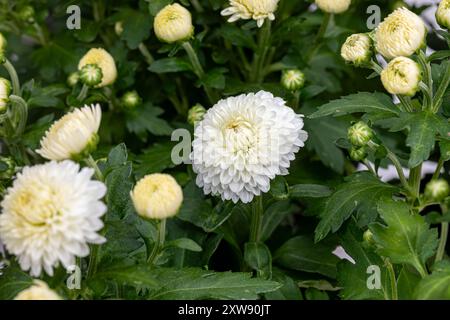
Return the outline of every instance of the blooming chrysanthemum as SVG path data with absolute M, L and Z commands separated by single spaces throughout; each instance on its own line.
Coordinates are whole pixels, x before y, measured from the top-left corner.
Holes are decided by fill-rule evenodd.
M 92 48 L 84 55 L 80 61 L 78 66 L 78 70 L 80 70 L 86 65 L 92 64 L 96 65 L 101 69 L 102 73 L 102 81 L 96 87 L 103 87 L 114 83 L 117 77 L 117 70 L 114 59 L 107 51 L 102 48 Z
M 351 3 L 351 0 L 315 0 L 316 5 L 323 11 L 330 13 L 337 14 L 347 11 Z
M 274 13 L 277 9 L 278 4 L 279 0 L 229 0 L 229 7 L 221 11 L 221 15 L 226 16 L 231 16 L 228 20 L 228 22 L 234 22 L 240 19 L 246 20 L 251 19 L 257 21 L 258 28 L 264 24 L 264 20 L 267 19 L 274 21 L 275 17 Z
M 398 57 L 391 61 L 387 66 L 381 73 L 381 79 L 383 84 L 385 88 L 389 93 L 394 94 L 410 96 L 414 96 L 417 91 L 418 91 L 420 82 L 422 77 L 421 70 L 419 66 L 416 62 L 409 58 L 403 57 Z
M 40 280 L 34 280 L 34 284 L 28 288 L 18 293 L 14 300 L 63 300 L 56 292 L 49 288 L 47 284 Z
M 24 168 L 8 190 L 1 204 L 2 210 L 0 217 L 0 238 L 9 252 L 17 256 L 19 264 L 23 270 L 29 270 L 33 276 L 39 276 L 43 268 L 47 274 L 53 275 L 53 268 L 60 263 L 66 268 L 75 264 L 75 257 L 86 257 L 89 253 L 88 243 L 101 244 L 106 240 L 96 232 L 104 226 L 101 217 L 106 211 L 106 206 L 101 200 L 106 192 L 106 187 L 102 182 L 91 180 L 94 170 L 89 168 L 84 168 L 80 171 L 79 165 L 69 160 L 61 162 L 49 162 L 45 164 Z
M 387 17 L 377 28 L 375 34 L 375 38 L 376 50 L 386 58 L 391 59 L 401 56 L 409 56 L 413 54 L 422 47 L 425 43 L 426 34 L 427 30 L 425 25 L 421 18 L 406 8 L 403 7 L 396 10 Z
M 444 28 L 449 29 L 450 27 L 450 0 L 442 0 L 440 3 L 436 12 L 436 18 L 438 23 Z
M 96 147 L 98 141 L 98 137 L 97 133 L 100 125 L 102 112 L 100 106 L 98 105 L 87 106 L 73 111 L 67 114 L 53 124 L 46 133 L 40 142 L 41 148 L 35 151 L 45 158 L 51 160 L 81 159 Z
M 270 190 L 270 180 L 279 175 L 286 175 L 291 162 L 308 137 L 307 132 L 302 130 L 304 123 L 301 115 L 296 114 L 291 108 L 287 107 L 282 99 L 275 97 L 269 92 L 261 91 L 257 93 L 245 94 L 219 101 L 215 106 L 208 110 L 204 118 L 197 126 L 195 130 L 195 139 L 193 143 L 193 151 L 190 156 L 193 164 L 193 169 L 197 174 L 196 184 L 202 188 L 206 194 L 220 194 L 223 200 L 231 200 L 236 203 L 240 200 L 245 203 L 251 202 L 254 196 Z
M 176 215 L 183 201 L 183 191 L 175 179 L 171 176 L 167 174 L 150 174 L 139 180 L 130 195 L 137 213 L 144 218 L 153 219 L 165 219 Z
M 346 62 L 351 63 L 357 66 L 365 65 L 370 62 L 372 55 L 372 41 L 368 34 L 363 33 L 361 34 L 354 34 L 348 37 L 343 45 L 341 49 L 341 56 Z
M 188 40 L 194 35 L 194 27 L 192 23 L 192 17 L 190 12 L 185 8 L 177 3 L 165 6 L 156 16 L 154 20 L 154 31 L 159 40 L 167 43 L 171 43 Z

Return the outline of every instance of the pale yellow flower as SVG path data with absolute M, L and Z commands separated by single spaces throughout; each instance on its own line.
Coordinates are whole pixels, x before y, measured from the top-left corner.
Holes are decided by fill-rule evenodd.
M 372 57 L 372 41 L 368 34 L 363 33 L 361 34 L 354 34 L 348 37 L 346 41 L 343 45 L 341 49 L 341 55 L 344 60 L 349 63 L 359 66 L 369 63 Z
M 339 14 L 344 12 L 347 11 L 351 3 L 351 0 L 315 0 L 316 5 L 323 11 L 326 12 L 334 14 Z
M 411 59 L 406 57 L 397 57 L 389 63 L 387 67 L 381 72 L 381 79 L 385 88 L 389 93 L 399 95 L 414 96 L 417 91 L 418 91 L 420 82 L 422 77 L 419 65 Z
M 442 0 L 440 3 L 436 12 L 436 18 L 438 23 L 444 28 L 449 29 L 450 27 L 450 0 Z
M 154 31 L 159 40 L 163 42 L 172 43 L 180 41 L 186 41 L 193 37 L 194 31 L 191 14 L 187 9 L 177 3 L 170 5 L 168 5 L 161 10 L 156 16 L 154 20 Z
M 28 288 L 20 292 L 13 300 L 63 300 L 56 292 L 49 288 L 45 282 L 38 280 L 34 280 L 34 284 Z
M 265 19 L 275 20 L 275 16 L 274 14 L 277 9 L 278 4 L 279 0 L 229 0 L 229 7 L 221 11 L 221 15 L 226 16 L 231 16 L 228 20 L 228 22 L 234 22 L 240 19 L 247 20 L 252 19 L 258 22 L 257 23 L 258 27 L 261 27 L 264 23 Z
M 102 87 L 107 86 L 114 83 L 117 77 L 117 70 L 115 62 L 113 57 L 105 50 L 101 48 L 93 48 L 88 51 L 81 59 L 78 66 L 78 70 L 81 70 L 85 65 L 94 64 L 98 66 L 101 70 L 103 75 L 102 80 L 96 87 Z

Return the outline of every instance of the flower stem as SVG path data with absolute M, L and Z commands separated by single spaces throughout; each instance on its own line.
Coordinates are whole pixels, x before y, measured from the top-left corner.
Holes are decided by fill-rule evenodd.
M 378 63 L 373 60 L 371 60 L 370 65 L 373 70 L 379 75 L 380 75 L 383 70 L 383 69 Z
M 439 244 L 435 260 L 435 262 L 441 261 L 443 258 L 447 241 L 448 235 L 449 223 L 447 222 L 442 222 L 441 225 L 441 235 Z
M 193 68 L 194 73 L 195 73 L 200 80 L 203 80 L 205 76 L 205 73 L 196 53 L 189 41 L 182 42 L 182 46 L 188 55 L 189 58 Z M 215 103 L 216 101 L 215 96 L 212 90 L 204 84 L 203 85 L 204 89 L 211 103 Z
M 252 203 L 252 214 L 251 219 L 250 232 L 249 241 L 252 242 L 259 242 L 260 240 L 260 234 L 261 230 L 263 213 L 263 209 L 262 196 L 256 196 Z
M 425 107 L 430 110 L 432 109 L 433 105 L 433 82 L 432 75 L 431 66 L 425 54 L 421 49 L 418 54 L 418 60 L 423 70 L 424 74 L 424 82 L 426 86 L 426 89 L 422 87 L 422 91 L 424 91 L 425 99 Z
M 322 40 L 328 28 L 328 26 L 331 20 L 332 15 L 329 13 L 324 13 L 322 23 L 316 37 L 312 46 L 311 49 L 306 56 L 306 61 L 309 62 L 313 57 L 316 52 L 320 46 Z
M 394 269 L 392 263 L 388 260 L 390 259 L 386 259 L 385 262 L 388 272 L 390 280 L 391 286 L 391 300 L 398 300 L 398 294 L 396 277 Z
M 104 181 L 104 177 L 101 171 L 96 162 L 90 154 L 85 158 L 85 162 L 89 165 L 88 166 L 94 169 L 96 178 L 100 181 Z
M 154 58 L 153 57 L 146 46 L 145 45 L 145 44 L 141 42 L 138 47 L 139 50 L 145 59 L 148 65 L 150 65 L 154 62 Z
M 20 96 L 20 84 L 18 76 L 16 71 L 14 67 L 8 59 L 5 59 L 5 61 L 3 64 L 3 65 L 9 74 L 12 84 L 13 90 L 13 94 L 19 96 Z
M 270 47 L 271 29 L 271 21 L 269 20 L 264 23 L 259 36 L 258 46 L 255 52 L 254 57 L 250 78 L 251 82 L 262 83 L 264 79 L 265 74 L 264 69 L 265 64 L 269 64 L 265 61 Z
M 191 0 L 190 2 L 197 12 L 201 13 L 205 11 L 204 10 L 202 6 L 198 0 Z
M 438 162 L 437 168 L 436 169 L 433 175 L 432 180 L 435 180 L 439 178 L 441 171 L 445 161 L 441 158 L 440 158 Z
M 152 251 L 147 260 L 148 264 L 153 265 L 155 259 L 160 252 L 163 246 L 165 241 L 166 225 L 166 219 L 162 219 L 162 220 L 158 222 L 157 233 L 157 237 L 154 245 Z
M 422 164 L 421 164 L 416 167 L 411 169 L 409 180 L 410 184 L 410 189 L 414 198 L 414 200 L 418 198 L 420 194 L 421 173 L 422 171 Z
M 88 86 L 85 84 L 83 84 L 83 86 L 81 90 L 76 99 L 78 101 L 82 102 L 86 97 L 89 90 L 89 86 Z
M 397 95 L 397 96 L 401 103 L 403 105 L 407 112 L 413 112 L 414 110 L 413 105 L 412 105 L 410 97 L 403 96 L 401 95 Z

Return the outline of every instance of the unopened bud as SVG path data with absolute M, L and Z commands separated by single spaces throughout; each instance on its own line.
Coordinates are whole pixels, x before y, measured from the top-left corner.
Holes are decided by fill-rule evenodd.
M 430 200 L 435 201 L 441 201 L 446 198 L 449 194 L 449 189 L 450 191 L 449 185 L 447 181 L 443 179 L 436 179 L 438 180 L 433 180 L 429 182 L 426 186 L 425 191 L 425 197 Z
M 101 83 L 102 81 L 103 76 L 101 68 L 95 64 L 88 64 L 81 68 L 80 73 L 80 78 L 82 82 L 88 86 L 93 87 L 94 87 Z
M 188 113 L 188 123 L 189 123 L 194 126 L 199 122 L 203 120 L 203 118 L 206 112 L 206 110 L 202 105 L 198 104 L 197 104 L 191 108 Z
M 373 132 L 371 128 L 365 123 L 361 121 L 355 124 L 351 127 L 349 128 L 348 133 L 348 138 L 352 145 L 359 147 L 365 146 L 372 138 L 373 136 Z

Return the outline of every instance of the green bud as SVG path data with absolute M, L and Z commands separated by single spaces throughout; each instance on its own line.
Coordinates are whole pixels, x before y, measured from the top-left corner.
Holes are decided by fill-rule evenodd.
M 67 79 L 67 83 L 70 87 L 74 87 L 78 82 L 80 78 L 80 76 L 78 72 L 74 72 L 70 74 Z
M 364 244 L 368 246 L 373 246 L 375 243 L 373 238 L 373 234 L 369 229 L 364 232 L 363 237 Z
M 5 54 L 7 47 L 7 41 L 3 34 L 1 32 L 0 35 L 0 63 L 4 63 L 5 59 Z
M 446 198 L 449 194 L 450 189 L 447 181 L 443 179 L 436 179 L 438 180 L 433 180 L 428 183 L 425 188 L 425 197 L 430 200 L 439 202 Z
M 35 21 L 35 11 L 33 7 L 31 6 L 25 6 L 21 8 L 18 13 L 20 19 L 25 22 L 31 24 L 33 24 Z
M 292 69 L 290 70 L 285 70 L 282 72 L 281 83 L 284 88 L 291 91 L 295 91 L 299 90 L 303 88 L 305 84 L 305 76 L 303 72 L 297 69 Z
M 122 96 L 121 101 L 123 106 L 128 109 L 132 109 L 136 107 L 142 103 L 142 100 L 138 94 L 135 90 L 127 92 Z
M 118 21 L 117 23 L 116 21 L 114 28 L 116 35 L 120 37 L 122 35 L 123 31 L 123 23 L 122 21 Z
M 11 84 L 9 80 L 2 78 L 0 78 L 0 113 L 2 113 L 6 111 L 9 101 L 9 97 L 11 94 Z
M 357 148 L 353 146 L 350 152 L 350 156 L 353 161 L 360 161 L 364 160 L 367 156 L 367 152 L 365 147 L 361 147 Z
M 16 164 L 14 160 L 12 159 L 13 158 L 0 156 L 0 179 L 5 180 L 9 180 L 14 176 L 15 172 Z
M 87 86 L 94 87 L 102 82 L 103 74 L 101 69 L 98 65 L 94 64 L 87 64 L 79 71 L 80 75 L 80 79 L 83 83 L 87 85 Z
M 365 123 L 361 121 L 355 124 L 351 127 L 349 128 L 348 133 L 348 138 L 352 145 L 359 147 L 365 146 L 373 137 L 373 132 L 371 128 Z
M 206 110 L 201 104 L 197 104 L 191 108 L 188 113 L 188 123 L 194 126 L 201 121 L 202 121 L 204 116 L 206 112 Z

